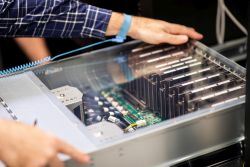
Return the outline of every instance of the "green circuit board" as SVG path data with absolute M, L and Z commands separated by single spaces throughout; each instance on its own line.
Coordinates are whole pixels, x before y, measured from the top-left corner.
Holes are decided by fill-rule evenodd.
M 108 96 L 113 98 L 118 104 L 124 108 L 124 110 L 128 111 L 128 114 L 124 116 L 125 120 L 132 124 L 134 123 L 138 120 L 145 120 L 147 124 L 147 126 L 151 125 L 156 124 L 162 121 L 162 119 L 158 116 L 153 113 L 153 112 L 146 109 L 142 109 L 134 106 L 134 105 L 127 101 L 123 94 L 122 94 L 120 89 L 118 88 L 112 88 L 114 89 L 109 89 L 101 92 L 103 96 Z

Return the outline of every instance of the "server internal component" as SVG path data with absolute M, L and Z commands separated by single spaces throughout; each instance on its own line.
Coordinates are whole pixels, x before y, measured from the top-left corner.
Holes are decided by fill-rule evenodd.
M 218 60 L 212 57 L 205 51 L 197 47 L 191 42 L 180 46 L 158 45 L 149 45 L 145 44 L 141 47 L 134 49 L 128 56 L 126 61 L 120 64 L 121 70 L 130 82 L 125 83 L 96 92 L 90 87 L 83 87 L 82 104 L 74 109 L 74 114 L 88 126 L 103 121 L 107 121 L 115 124 L 125 132 L 132 132 L 139 128 L 148 126 L 200 110 L 207 108 L 211 108 L 237 100 L 245 97 L 245 77 L 225 65 Z M 124 70 L 124 65 L 127 66 L 128 70 Z M 134 79 L 130 78 L 134 75 Z

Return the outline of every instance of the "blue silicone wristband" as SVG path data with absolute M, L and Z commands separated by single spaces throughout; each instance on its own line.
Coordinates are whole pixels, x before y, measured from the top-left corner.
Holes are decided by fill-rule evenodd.
M 126 41 L 126 37 L 130 28 L 132 20 L 132 16 L 130 15 L 124 14 L 124 21 L 120 30 L 116 37 L 113 41 L 116 42 L 120 43 L 124 42 L 125 39 Z

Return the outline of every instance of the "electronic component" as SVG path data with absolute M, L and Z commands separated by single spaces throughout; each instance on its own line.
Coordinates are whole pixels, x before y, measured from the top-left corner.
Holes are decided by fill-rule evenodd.
M 244 93 L 245 89 L 245 81 L 244 77 L 240 76 L 216 60 L 211 58 L 208 54 L 197 48 L 193 47 L 189 44 L 178 46 L 172 46 L 162 45 L 156 46 L 150 45 L 146 45 L 142 48 L 134 49 L 129 56 L 133 63 L 132 67 L 138 70 L 145 65 L 151 67 L 151 73 L 139 77 L 127 83 L 111 88 L 106 89 L 99 92 L 94 91 L 91 87 L 83 87 L 83 94 L 76 88 L 67 86 L 52 90 L 61 100 L 64 103 L 68 106 L 72 101 L 66 101 L 69 99 L 75 99 L 73 103 L 80 106 L 71 109 L 78 118 L 88 126 L 94 124 L 105 121 L 115 124 L 125 132 L 132 132 L 138 128 L 156 124 L 165 120 L 181 116 L 204 108 L 213 107 L 228 103 L 245 97 Z M 82 103 L 79 102 L 81 94 L 82 96 Z M 73 95 L 74 93 L 75 97 L 68 97 Z
M 122 90 L 127 100 L 133 99 L 134 104 L 147 109 L 158 115 L 163 119 L 170 119 L 208 107 L 212 107 L 231 102 L 245 97 L 245 78 L 239 75 L 227 67 L 219 61 L 210 57 L 210 55 L 196 47 L 191 47 L 187 44 L 180 47 L 176 46 L 176 47 L 171 46 L 167 47 L 163 46 L 157 46 L 147 45 L 142 48 L 134 49 L 131 57 L 138 65 L 143 64 L 147 64 L 147 66 L 153 66 L 153 72 L 147 75 L 141 77 L 123 85 L 124 90 Z
M 39 127 L 59 137 L 92 157 L 92 166 L 119 166 L 123 167 L 136 165 L 145 167 L 156 166 L 171 166 L 197 156 L 221 149 L 244 140 L 244 131 L 245 69 L 198 42 L 191 42 L 180 46 L 158 45 L 147 45 L 135 40 L 125 44 L 89 53 L 42 66 L 0 79 L 1 97 L 14 114 L 18 117 L 18 121 L 30 124 L 35 124 Z M 65 161 L 66 166 L 76 166 L 75 162 L 71 158 L 60 159 Z M 1 103 L 1 118 L 11 117 Z M 66 97 L 75 97 L 77 93 L 77 100 L 70 103 L 65 103 Z M 54 92 L 57 88 L 62 90 L 64 86 L 70 87 L 68 93 L 63 91 Z M 65 98 L 60 97 L 59 92 L 64 92 Z M 53 95 L 50 90 L 54 91 Z M 56 97 L 60 99 L 62 103 Z
M 52 90 L 61 100 L 64 103 L 68 106 L 72 101 L 67 101 L 67 99 L 76 99 L 73 103 L 79 107 L 73 107 L 74 114 L 87 126 L 105 121 L 115 124 L 125 132 L 132 132 L 139 128 L 148 126 L 162 122 L 163 120 L 170 119 L 177 117 L 209 107 L 214 107 L 234 101 L 245 97 L 244 93 L 245 89 L 245 79 L 215 59 L 212 59 L 208 53 L 194 47 L 189 43 L 184 45 L 179 46 L 157 45 L 159 46 L 147 45 L 133 50 L 129 56 L 129 60 L 133 62 L 132 69 L 140 70 L 140 68 L 150 67 L 151 72 L 137 78 L 124 84 L 97 92 L 90 87 L 83 87 L 83 94 L 76 88 L 67 86 Z M 82 103 L 79 102 L 81 94 L 82 96 Z M 74 93 L 75 97 L 69 97 Z

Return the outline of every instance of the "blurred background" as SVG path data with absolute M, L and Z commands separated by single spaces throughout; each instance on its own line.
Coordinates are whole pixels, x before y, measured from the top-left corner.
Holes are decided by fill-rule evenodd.
M 204 35 L 204 39 L 201 41 L 207 45 L 213 47 L 224 55 L 236 61 L 243 66 L 245 66 L 246 52 L 246 36 L 232 21 L 229 17 L 226 17 L 225 24 L 225 35 L 224 42 L 219 44 L 216 35 L 217 0 L 204 1 L 198 0 L 129 0 L 118 0 L 114 1 L 110 0 L 80 0 L 82 1 L 96 6 L 130 14 L 154 18 L 176 23 L 182 24 L 193 27 Z M 55 39 L 51 38 L 47 39 L 17 39 L 10 38 L 6 39 L 0 39 L 0 65 L 1 69 L 10 67 L 25 63 L 32 60 L 33 61 L 51 55 L 55 55 L 98 41 L 97 39 Z M 225 3 L 232 13 L 243 26 L 247 26 L 247 6 L 248 0 L 242 0 L 238 1 L 232 0 L 226 0 Z M 100 48 L 110 46 L 108 45 L 97 46 L 99 48 L 92 48 L 91 50 Z

